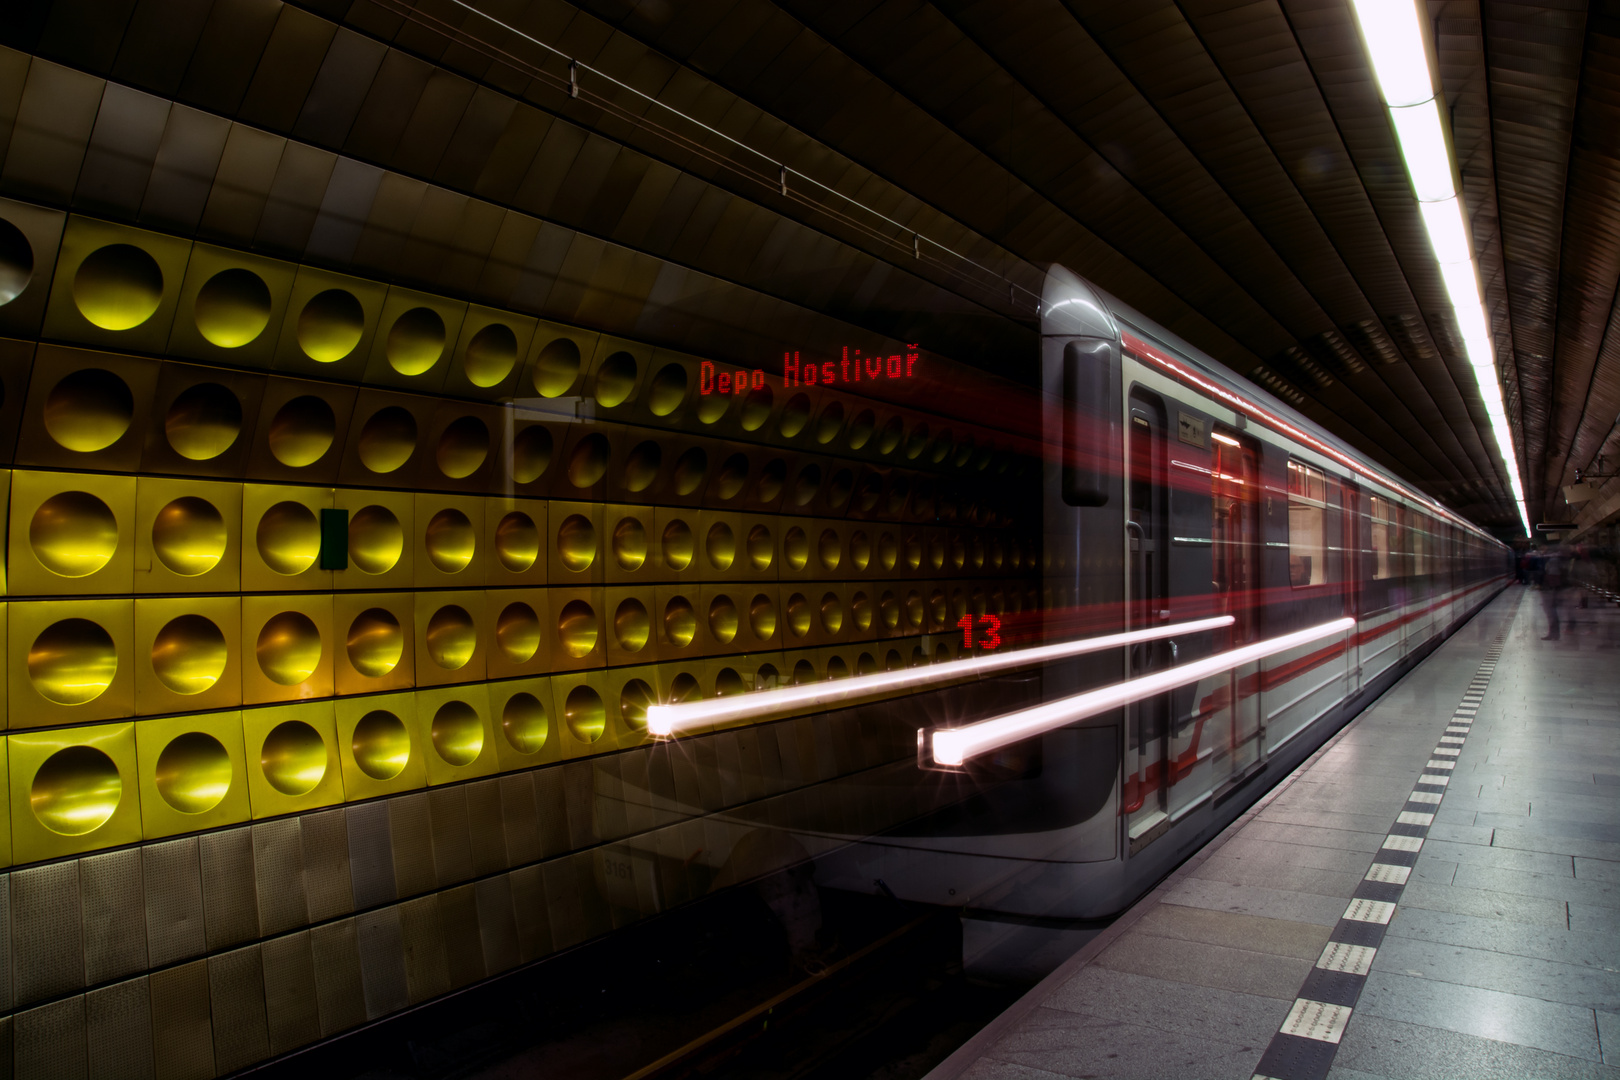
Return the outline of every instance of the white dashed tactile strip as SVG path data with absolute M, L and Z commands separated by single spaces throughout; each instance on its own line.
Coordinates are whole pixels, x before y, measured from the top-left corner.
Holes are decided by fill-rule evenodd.
M 1424 770 L 1334 930 L 1329 941 L 1280 1028 L 1261 1059 L 1252 1080 L 1325 1080 L 1387 927 L 1392 918 L 1446 790 L 1460 753 L 1504 645 L 1500 638 L 1487 649 L 1486 656 L 1424 766 Z

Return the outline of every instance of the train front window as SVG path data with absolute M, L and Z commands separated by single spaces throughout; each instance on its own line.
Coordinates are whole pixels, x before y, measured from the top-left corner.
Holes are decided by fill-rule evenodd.
M 1295 461 L 1288 461 L 1289 521 L 1289 560 L 1290 584 L 1295 587 L 1322 584 L 1328 580 L 1326 561 L 1327 477 L 1322 471 Z

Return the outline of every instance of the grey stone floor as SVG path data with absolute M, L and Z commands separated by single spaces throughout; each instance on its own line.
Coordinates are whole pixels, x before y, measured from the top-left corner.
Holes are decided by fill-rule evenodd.
M 1143 901 L 1130 928 L 1077 969 L 1072 962 L 935 1071 L 929 1080 L 1064 1077 L 1250 1077 L 1365 872 L 1493 638 L 1507 642 L 1436 819 L 1341 1042 L 1330 1076 L 1350 1080 L 1413 1077 L 1620 1077 L 1620 612 L 1595 608 L 1565 610 L 1575 623 L 1558 642 L 1540 640 L 1546 629 L 1538 594 L 1512 586 L 1381 699 L 1202 862 Z

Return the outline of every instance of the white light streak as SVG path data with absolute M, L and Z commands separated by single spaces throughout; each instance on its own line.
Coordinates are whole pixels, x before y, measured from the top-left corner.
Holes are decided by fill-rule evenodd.
M 1398 143 L 1453 310 L 1526 535 L 1531 535 L 1517 458 L 1497 376 L 1489 316 L 1482 303 L 1469 240 L 1468 222 L 1455 188 L 1452 153 L 1440 112 L 1441 102 L 1434 94 L 1434 78 L 1416 0 L 1352 0 L 1378 84 L 1387 106 Z
M 1267 657 L 1354 630 L 1357 620 L 1347 617 L 1298 632 L 1259 642 L 1127 681 L 958 728 L 935 730 L 932 735 L 933 758 L 939 765 L 958 766 L 970 758 L 1005 746 L 1200 680 Z
M 864 696 L 915 688 L 1050 662 L 1128 645 L 1180 635 L 1204 632 L 1231 626 L 1236 619 L 1227 615 L 1019 650 L 979 654 L 968 660 L 822 682 L 747 695 L 669 705 L 654 705 L 647 708 L 647 729 L 653 736 L 673 736 L 690 729 L 728 721 L 750 719 L 810 709 L 826 708 Z

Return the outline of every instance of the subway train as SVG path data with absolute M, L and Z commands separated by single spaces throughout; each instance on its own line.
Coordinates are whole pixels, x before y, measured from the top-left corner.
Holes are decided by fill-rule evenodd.
M 823 849 L 821 884 L 856 890 L 885 889 L 910 900 L 968 907 L 984 916 L 1085 921 L 1115 915 L 1228 824 L 1454 631 L 1511 580 L 1511 554 L 1499 540 L 1419 494 L 1284 404 L 1062 267 L 1052 267 L 1041 302 L 1043 595 L 1036 648 L 1022 664 L 1016 651 L 997 657 L 995 672 L 920 696 L 916 782 L 928 788 L 931 810 L 868 838 L 812 830 L 798 835 Z M 1036 655 L 1114 636 L 1129 643 L 1036 663 Z M 935 752 L 965 727 L 983 735 L 977 755 Z M 1211 673 L 1156 694 L 1150 689 L 1200 665 Z M 772 695 L 762 694 L 734 711 L 764 715 Z M 870 790 L 844 794 L 868 806 L 882 801 Z M 1031 715 L 1045 729 L 1032 736 L 1018 724 Z M 893 701 L 855 712 L 881 715 L 895 711 Z M 1234 667 L 1221 657 L 1258 656 Z

